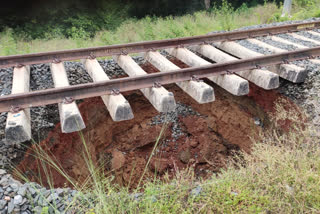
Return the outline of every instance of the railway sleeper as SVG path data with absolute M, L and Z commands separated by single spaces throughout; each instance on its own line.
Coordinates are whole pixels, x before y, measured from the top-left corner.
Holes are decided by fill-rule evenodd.
M 267 66 L 267 69 L 277 74 L 282 78 L 292 82 L 297 83 L 304 82 L 304 81 L 307 76 L 307 70 L 304 68 L 295 65 L 290 63 L 286 64 L 284 64 Z M 239 58 L 244 59 L 255 57 L 259 57 L 263 56 L 263 54 L 253 51 L 235 42 L 231 41 L 229 42 L 218 42 L 213 44 L 218 48 L 231 54 Z
M 320 38 L 320 33 L 316 32 L 312 30 L 308 31 L 307 32 L 309 33 Z
M 219 75 L 211 77 L 207 77 L 207 78 L 226 90 L 230 93 L 234 95 L 239 96 L 245 95 L 249 93 L 249 85 L 248 81 L 234 74 L 226 75 Z M 200 66 L 211 65 L 211 63 L 203 59 L 185 48 L 169 48 L 171 49 L 166 49 L 166 53 L 167 52 L 171 55 L 177 58 L 186 64 L 192 67 L 196 67 Z
M 8 113 L 5 131 L 5 136 L 8 143 L 20 143 L 31 139 L 31 124 L 30 109 L 28 108 L 21 110 L 18 108 L 12 108 L 12 111 Z M 12 94 L 29 92 L 30 72 L 30 66 L 24 66 L 22 67 L 15 67 L 13 73 Z
M 267 70 L 258 69 L 255 69 L 251 70 L 246 70 L 237 72 L 236 74 L 244 78 L 258 86 L 266 90 L 269 90 L 274 89 L 279 87 L 279 76 L 276 74 Z M 191 49 L 212 60 L 218 63 L 233 61 L 238 59 L 216 48 L 211 45 L 205 45 L 207 44 L 203 45 L 195 46 L 190 47 Z
M 275 54 L 278 53 L 283 53 L 288 51 L 286 50 L 281 48 L 275 47 L 262 41 L 260 41 L 256 39 L 248 39 L 248 41 L 260 47 L 262 47 L 269 50 L 270 51 Z M 308 48 L 308 47 L 302 45 L 296 46 L 296 43 L 291 42 L 290 41 L 291 45 L 295 46 L 299 49 Z M 314 64 L 320 64 L 320 61 L 317 59 L 309 59 L 307 60 Z
M 291 33 L 287 34 L 297 39 L 303 40 L 306 41 L 313 43 L 318 46 L 320 45 L 320 41 L 319 41 L 305 37 L 295 33 Z
M 104 103 L 108 110 L 111 117 L 114 121 L 121 121 L 133 119 L 134 116 L 131 107 L 129 103 L 124 97 L 122 94 L 116 94 L 114 95 L 105 95 L 101 96 L 102 99 Z M 106 73 L 105 73 L 100 65 L 96 59 L 85 59 L 87 60 L 82 60 L 83 65 L 84 64 L 87 71 L 90 76 L 93 80 L 95 82 L 110 80 Z
M 189 80 L 191 81 L 180 82 L 176 83 L 180 88 L 200 104 L 205 103 L 213 102 L 215 99 L 214 91 L 212 87 L 205 83 L 197 80 Z M 158 52 L 156 51 L 150 51 L 143 54 L 144 58 L 147 60 L 161 72 L 165 72 L 173 70 L 179 70 L 180 68 L 171 62 Z
M 287 40 L 280 37 L 274 36 L 273 36 L 269 38 L 275 41 L 283 43 L 289 45 L 296 47 L 298 49 L 307 49 L 308 47 L 303 45 L 292 42 Z M 309 59 L 310 62 L 314 64 L 320 65 L 320 60 L 318 59 Z M 312 31 L 307 31 L 310 32 L 314 32 Z M 319 36 L 320 38 L 320 33 Z
M 61 127 L 61 129 L 63 133 L 69 133 L 79 131 L 85 128 L 85 125 L 82 117 L 75 101 L 69 100 L 68 102 L 66 99 L 66 102 L 60 103 L 58 104 L 60 117 Z M 66 71 L 64 66 L 62 62 L 58 62 L 60 63 L 51 63 L 50 66 L 55 88 L 69 86 L 69 84 Z
M 162 112 L 170 112 L 175 110 L 176 104 L 173 93 L 166 90 L 163 86 L 157 85 L 155 85 L 155 87 L 140 89 L 140 90 L 149 101 L 154 107 L 157 111 Z M 114 59 L 118 64 L 130 77 L 142 75 L 146 75 L 147 73 L 128 55 L 119 55 L 117 56 L 113 56 Z

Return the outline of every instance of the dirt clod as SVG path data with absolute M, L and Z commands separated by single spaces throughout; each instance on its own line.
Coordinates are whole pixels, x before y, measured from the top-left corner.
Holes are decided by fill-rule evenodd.
M 191 157 L 191 154 L 188 148 L 187 150 L 183 151 L 182 150 L 179 154 L 179 157 L 181 161 L 182 162 L 186 164 L 188 164 Z
M 157 173 L 161 175 L 162 174 L 168 169 L 169 165 L 168 160 L 167 160 L 163 158 L 155 158 L 150 161 L 150 168 L 152 171 Z
M 194 148 L 198 146 L 199 142 L 195 140 L 191 140 L 190 142 L 190 146 Z
M 112 152 L 112 156 L 111 165 L 113 170 L 115 170 L 119 169 L 123 167 L 125 163 L 125 156 L 122 154 L 123 153 L 117 150 L 115 150 Z

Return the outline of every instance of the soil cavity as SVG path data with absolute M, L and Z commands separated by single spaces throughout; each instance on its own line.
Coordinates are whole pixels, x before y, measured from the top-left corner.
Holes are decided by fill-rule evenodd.
M 259 131 L 268 125 L 266 111 L 272 111 L 275 100 L 280 96 L 274 91 L 265 91 L 256 87 L 251 84 L 249 96 L 236 97 L 229 94 L 222 89 L 213 85 L 215 91 L 216 101 L 208 104 L 198 104 L 175 85 L 165 86 L 168 90 L 173 92 L 178 103 L 177 112 L 166 115 L 159 114 L 143 96 L 140 92 L 133 92 L 124 94 L 130 103 L 134 113 L 134 119 L 122 122 L 114 122 L 110 117 L 103 103 L 100 98 L 87 99 L 78 106 L 86 122 L 87 128 L 82 133 L 93 162 L 97 165 L 102 164 L 107 175 L 114 176 L 114 182 L 120 185 L 129 185 L 132 189 L 136 186 L 146 166 L 149 156 L 164 125 L 163 121 L 168 120 L 167 127 L 146 172 L 144 179 L 153 178 L 156 172 L 160 178 L 167 172 L 172 177 L 177 170 L 192 166 L 197 176 L 207 177 L 223 168 L 227 160 L 235 151 L 243 150 L 248 152 L 252 144 L 251 137 L 256 137 Z M 90 175 L 83 156 L 84 148 L 80 133 L 62 134 L 59 123 L 54 130 L 50 132 L 47 138 L 40 143 L 41 147 L 48 153 L 50 157 L 60 163 L 65 172 L 74 179 L 81 183 Z M 34 148 L 30 148 L 18 167 L 31 180 L 48 186 L 46 174 L 39 163 L 33 156 Z M 62 187 L 71 184 L 59 173 L 53 170 L 51 176 L 55 187 Z

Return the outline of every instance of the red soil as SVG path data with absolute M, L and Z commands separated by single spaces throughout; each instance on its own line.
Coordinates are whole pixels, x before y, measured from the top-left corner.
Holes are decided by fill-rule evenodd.
M 161 140 L 144 178 L 145 179 L 153 178 L 156 170 L 160 178 L 167 172 L 171 178 L 177 169 L 181 169 L 191 166 L 195 168 L 196 175 L 206 177 L 220 170 L 234 151 L 243 150 L 249 152 L 252 144 L 251 137 L 256 137 L 261 127 L 254 124 L 253 117 L 259 117 L 266 125 L 268 120 L 266 112 L 273 111 L 274 102 L 281 96 L 274 91 L 265 91 L 251 85 L 249 96 L 237 97 L 230 95 L 222 89 L 208 82 L 215 90 L 216 101 L 208 104 L 199 104 L 173 84 L 165 87 L 174 93 L 176 101 L 189 105 L 203 116 L 194 116 L 180 117 L 179 122 L 185 134 L 175 142 L 171 139 L 170 125 Z M 150 126 L 151 118 L 158 114 L 148 101 L 138 91 L 124 94 L 130 103 L 134 113 L 134 119 L 122 122 L 114 122 L 110 117 L 103 103 L 100 98 L 87 99 L 78 105 L 87 126 L 82 132 L 90 154 L 94 164 L 104 163 L 106 175 L 115 175 L 114 182 L 120 185 L 130 185 L 133 189 L 137 184 L 143 172 L 156 140 L 160 133 L 162 125 Z M 72 178 L 81 183 L 90 175 L 83 156 L 84 147 L 79 133 L 65 134 L 61 133 L 59 123 L 56 127 L 40 145 L 55 159 L 60 163 L 62 167 Z M 40 182 L 39 171 L 40 165 L 32 156 L 34 148 L 30 148 L 18 167 L 21 171 L 25 172 L 30 180 Z M 55 187 L 69 185 L 65 178 L 53 170 L 52 175 Z M 43 184 L 47 185 L 44 171 L 40 169 Z M 152 66 L 147 64 L 143 67 L 153 71 Z

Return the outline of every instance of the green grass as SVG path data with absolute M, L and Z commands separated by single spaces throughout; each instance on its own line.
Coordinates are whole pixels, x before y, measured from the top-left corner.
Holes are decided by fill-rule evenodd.
M 268 3 L 252 8 L 248 8 L 244 5 L 235 11 L 227 2 L 223 3 L 222 7 L 217 8 L 213 8 L 209 11 L 201 11 L 193 14 L 176 17 L 166 17 L 162 18 L 156 17 L 146 17 L 140 20 L 134 19 L 127 20 L 114 30 L 106 30 L 98 32 L 93 38 L 82 38 L 77 35 L 72 38 L 67 38 L 50 36 L 46 39 L 25 40 L 18 38 L 14 35 L 12 30 L 8 29 L 0 33 L 0 55 L 24 54 L 29 53 L 68 49 L 108 45 L 141 41 L 164 39 L 189 36 L 202 35 L 211 31 L 224 30 L 230 30 L 245 26 L 288 20 L 290 19 L 295 20 L 303 19 L 311 17 L 320 16 L 320 0 L 314 0 L 303 4 L 295 5 L 293 9 L 293 15 L 291 18 L 285 17 L 280 19 L 281 9 L 272 3 Z

